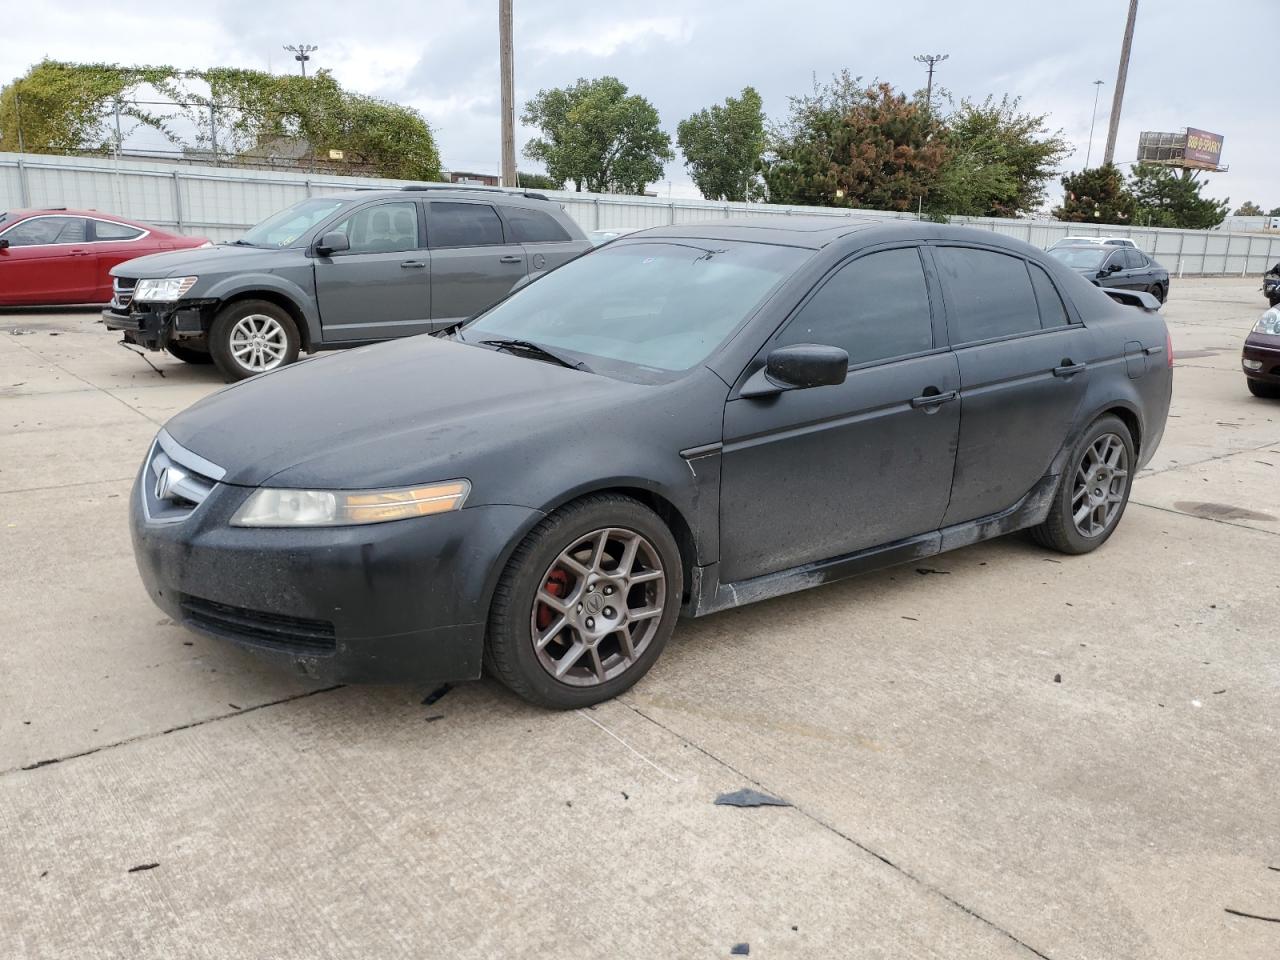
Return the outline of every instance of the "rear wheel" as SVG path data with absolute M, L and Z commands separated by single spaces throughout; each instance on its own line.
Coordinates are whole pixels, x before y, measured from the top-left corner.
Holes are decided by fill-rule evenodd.
M 1248 390 L 1256 397 L 1267 399 L 1280 399 L 1280 385 L 1273 384 L 1251 379 L 1247 379 Z
M 634 685 L 657 659 L 673 631 L 681 600 L 683 577 L 679 551 L 671 532 L 655 513 L 628 497 L 598 494 L 569 504 L 541 521 L 516 550 L 496 588 L 487 631 L 487 662 L 492 673 L 513 692 L 534 704 L 559 709 L 581 708 L 616 696 Z
M 1033 537 L 1042 545 L 1067 554 L 1083 554 L 1096 549 L 1112 535 L 1127 505 L 1136 463 L 1132 436 L 1127 425 L 1116 416 L 1106 415 L 1094 422 L 1073 448 L 1047 519 L 1031 531 Z
M 210 353 L 215 364 L 229 383 L 276 369 L 294 361 L 298 356 L 300 341 L 298 330 L 293 320 L 284 309 L 268 301 L 246 300 L 227 305 L 216 317 L 209 333 Z
M 1167 293 L 1165 289 L 1162 285 L 1157 283 L 1158 284 L 1153 285 L 1150 291 L 1160 303 L 1164 303 L 1166 299 Z
M 171 355 L 177 359 L 190 364 L 203 365 L 211 364 L 213 359 L 207 350 L 179 344 L 169 344 L 165 349 Z

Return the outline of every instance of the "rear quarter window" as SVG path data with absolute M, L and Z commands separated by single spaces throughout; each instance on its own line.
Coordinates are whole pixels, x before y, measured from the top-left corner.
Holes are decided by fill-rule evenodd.
M 503 210 L 510 230 L 511 240 L 524 243 L 541 242 L 566 242 L 571 240 L 569 233 L 549 213 L 515 206 L 505 206 Z
M 934 248 L 934 257 L 943 281 L 948 310 L 948 323 L 951 342 L 955 345 L 1030 332 L 1041 328 L 1039 307 L 1024 260 L 1016 256 L 975 248 L 942 246 Z

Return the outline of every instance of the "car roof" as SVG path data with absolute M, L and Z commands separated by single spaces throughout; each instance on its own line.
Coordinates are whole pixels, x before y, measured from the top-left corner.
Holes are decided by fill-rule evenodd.
M 549 200 L 545 195 L 532 191 L 499 188 L 437 185 L 413 185 L 395 189 L 368 189 L 336 192 L 329 194 L 317 194 L 317 198 L 338 199 L 349 202 L 388 199 L 410 199 L 416 195 L 434 199 L 487 199 L 545 210 L 549 206 L 559 209 L 560 205 Z
M 6 219 L 16 221 L 33 217 L 51 215 L 58 216 L 83 217 L 119 223 L 154 230 L 155 228 L 121 216 L 96 210 L 61 207 L 46 207 L 44 208 L 30 208 L 11 210 L 6 213 L 0 213 Z

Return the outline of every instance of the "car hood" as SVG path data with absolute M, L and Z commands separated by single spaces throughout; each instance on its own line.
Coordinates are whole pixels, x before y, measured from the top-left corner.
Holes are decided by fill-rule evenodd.
M 254 269 L 258 265 L 253 261 L 270 259 L 274 264 L 281 251 L 256 247 L 228 245 L 178 250 L 139 257 L 113 267 L 110 271 L 110 275 L 135 279 L 193 275 L 199 276 L 203 273 Z
M 170 420 L 165 427 L 178 444 L 226 469 L 225 483 L 323 489 L 395 487 L 464 477 L 492 460 L 508 471 L 521 469 L 521 460 L 546 454 L 546 437 L 557 437 L 558 427 L 575 431 L 584 414 L 629 401 L 648 388 L 540 361 L 425 335 L 311 359 L 232 386 L 206 398 Z

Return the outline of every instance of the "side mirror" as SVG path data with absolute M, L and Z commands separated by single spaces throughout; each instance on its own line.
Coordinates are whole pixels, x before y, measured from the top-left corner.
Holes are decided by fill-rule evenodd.
M 847 352 L 841 348 L 814 344 L 798 344 L 774 349 L 769 353 L 765 366 L 750 378 L 740 391 L 741 397 L 766 397 L 788 390 L 842 384 L 847 378 L 849 359 Z
M 315 245 L 315 251 L 318 256 L 327 257 L 337 252 L 349 251 L 350 247 L 349 238 L 343 233 L 335 231 L 323 235 Z
M 6 238 L 0 238 L 0 249 L 6 249 L 10 247 L 10 241 Z
M 1116 273 L 1123 269 L 1122 265 L 1118 263 L 1112 263 L 1107 267 L 1106 272 L 1110 274 Z

